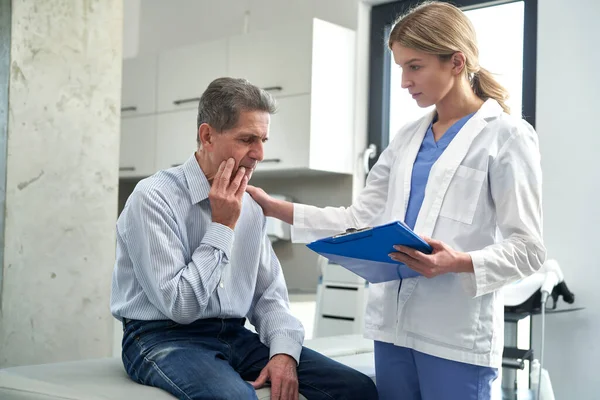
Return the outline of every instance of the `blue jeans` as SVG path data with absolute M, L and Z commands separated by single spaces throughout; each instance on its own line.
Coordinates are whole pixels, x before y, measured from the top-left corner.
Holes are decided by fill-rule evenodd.
M 201 399 L 257 399 L 255 391 L 247 381 L 255 381 L 269 360 L 269 349 L 261 343 L 258 336 L 244 327 L 245 319 L 205 319 L 183 326 L 172 321 L 127 321 L 124 328 L 122 357 L 125 368 L 131 379 L 139 383 L 160 388 L 180 399 L 192 400 Z M 377 399 L 377 390 L 372 380 L 365 375 L 309 349 L 303 347 L 298 368 L 299 392 L 309 400 L 326 399 Z
M 425 354 L 414 350 L 387 343 L 375 341 L 375 357 L 377 384 L 380 400 L 490 400 L 492 382 L 497 378 L 497 369 L 473 365 L 444 359 Z

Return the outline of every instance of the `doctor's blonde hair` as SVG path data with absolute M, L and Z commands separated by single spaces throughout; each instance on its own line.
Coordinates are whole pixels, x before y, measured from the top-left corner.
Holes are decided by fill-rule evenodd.
M 466 15 L 459 9 L 451 4 L 435 1 L 428 1 L 419 5 L 400 17 L 396 20 L 390 34 L 388 44 L 390 50 L 394 42 L 403 46 L 429 54 L 436 55 L 442 60 L 449 60 L 455 52 L 461 51 L 466 57 L 465 67 L 463 71 L 469 80 L 474 93 L 483 100 L 491 98 L 496 100 L 507 114 L 511 111 L 505 103 L 508 97 L 508 92 L 493 76 L 490 72 L 479 65 L 479 51 L 477 45 L 475 29 Z

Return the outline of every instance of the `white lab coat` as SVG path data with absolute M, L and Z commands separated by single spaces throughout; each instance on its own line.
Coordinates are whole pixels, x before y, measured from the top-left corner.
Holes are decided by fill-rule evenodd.
M 546 252 L 542 242 L 542 176 L 537 134 L 528 123 L 503 112 L 496 100 L 487 100 L 473 117 L 466 123 L 431 169 L 422 206 L 415 225 L 415 232 L 443 241 L 456 250 L 470 253 L 475 273 L 450 273 L 429 279 L 422 277 L 371 285 L 365 319 L 365 335 L 369 338 L 411 348 L 430 355 L 465 363 L 500 368 L 503 346 L 503 300 L 500 288 L 537 271 L 544 263 Z M 323 208 L 294 204 L 293 238 L 294 242 L 307 242 L 355 227 L 373 226 L 404 218 L 410 192 L 412 167 L 427 129 L 433 117 L 432 113 L 402 128 L 369 173 L 366 186 L 351 207 L 345 208 Z

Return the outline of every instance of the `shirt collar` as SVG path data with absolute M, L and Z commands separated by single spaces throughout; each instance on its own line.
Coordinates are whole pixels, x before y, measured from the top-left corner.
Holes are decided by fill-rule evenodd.
M 186 178 L 191 198 L 193 204 L 196 204 L 208 198 L 211 187 L 194 154 L 182 165 L 182 166 L 185 177 Z

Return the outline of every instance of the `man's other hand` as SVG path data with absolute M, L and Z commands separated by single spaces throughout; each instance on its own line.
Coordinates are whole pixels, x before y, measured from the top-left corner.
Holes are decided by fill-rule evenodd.
M 299 388 L 297 373 L 297 364 L 294 358 L 285 354 L 279 354 L 272 357 L 270 361 L 261 372 L 258 378 L 252 384 L 255 389 L 263 387 L 266 382 L 270 380 L 271 386 L 271 400 L 298 400 L 299 396 L 298 388 Z

